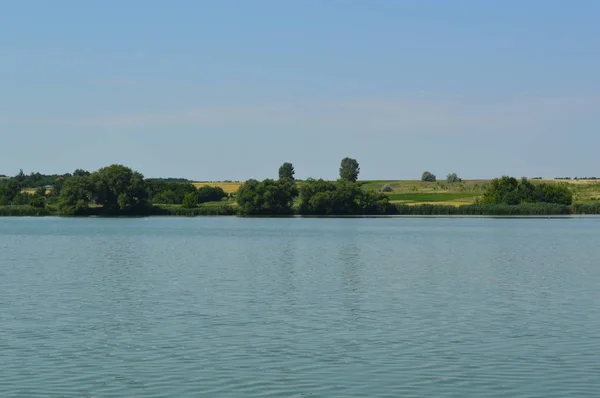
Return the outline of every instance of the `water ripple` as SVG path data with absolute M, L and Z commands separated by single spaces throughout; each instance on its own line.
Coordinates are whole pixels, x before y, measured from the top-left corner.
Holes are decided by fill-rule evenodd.
M 600 220 L 488 219 L 247 219 L 228 218 L 76 219 L 12 219 L 0 219 L 0 397 L 186 397 L 211 396 L 312 397 L 596 397 L 600 389 L 599 284 Z

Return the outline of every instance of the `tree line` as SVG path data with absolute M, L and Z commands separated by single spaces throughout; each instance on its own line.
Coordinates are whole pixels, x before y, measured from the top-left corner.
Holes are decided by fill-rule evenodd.
M 116 164 L 100 169 L 93 173 L 80 169 L 71 174 L 47 176 L 36 173 L 26 176 L 22 171 L 13 178 L 0 181 L 0 205 L 28 205 L 41 209 L 49 205 L 55 205 L 61 215 L 85 215 L 90 213 L 93 207 L 95 214 L 133 215 L 150 213 L 154 204 L 181 205 L 187 208 L 194 208 L 203 203 L 219 201 L 228 196 L 221 187 L 204 186 L 197 188 L 189 182 L 170 182 L 164 179 L 145 179 L 142 174 L 125 166 Z M 35 192 L 31 194 L 22 190 L 35 187 Z
M 188 181 L 176 182 L 171 179 L 147 179 L 140 173 L 122 165 L 115 164 L 92 172 L 78 169 L 71 174 L 47 176 L 36 173 L 27 176 L 21 171 L 14 178 L 0 179 L 0 205 L 29 205 L 34 208 L 45 208 L 49 205 L 54 206 L 61 215 L 80 215 L 95 214 L 118 215 L 164 214 L 164 206 L 158 211 L 158 205 L 172 205 L 177 214 L 205 214 L 204 210 L 192 211 L 204 203 L 217 202 L 227 206 L 231 197 L 219 187 L 205 186 L 198 188 Z M 336 181 L 310 178 L 297 184 L 293 163 L 284 162 L 278 170 L 278 179 L 252 180 L 245 181 L 233 196 L 237 204 L 237 213 L 241 215 L 361 215 L 394 214 L 423 211 L 450 211 L 440 208 L 421 208 L 408 210 L 405 205 L 390 203 L 388 192 L 391 188 L 384 187 L 381 192 L 365 189 L 359 180 L 360 166 L 356 159 L 346 157 L 340 162 L 339 177 Z M 481 212 L 488 206 L 516 206 L 540 203 L 564 206 L 571 206 L 574 194 L 566 184 L 533 183 L 525 178 L 518 180 L 512 177 L 504 176 L 491 181 L 474 206 L 460 210 Z M 453 173 L 447 176 L 448 183 L 462 181 Z M 435 175 L 427 172 L 422 175 L 426 181 L 435 180 Z M 216 214 L 233 214 L 233 209 L 225 207 Z M 35 189 L 33 195 L 22 190 L 30 187 Z M 45 185 L 52 185 L 52 189 L 47 189 Z
M 382 193 L 370 190 L 363 190 L 357 179 L 361 169 L 356 159 L 346 157 L 342 160 L 339 169 L 339 178 L 336 182 L 310 178 L 298 185 L 294 178 L 295 171 L 292 163 L 286 162 L 279 168 L 279 180 L 267 179 L 261 181 L 249 180 L 241 185 L 236 195 L 240 215 L 288 215 L 296 213 L 303 215 L 348 215 L 371 214 L 385 214 L 389 212 L 389 197 Z

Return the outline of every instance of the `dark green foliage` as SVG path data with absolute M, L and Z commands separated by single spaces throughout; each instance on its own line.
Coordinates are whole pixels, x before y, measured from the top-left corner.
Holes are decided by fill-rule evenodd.
M 446 178 L 447 183 L 451 184 L 453 183 L 457 183 L 462 181 L 462 179 L 458 177 L 456 173 L 452 173 L 447 175 L 447 180 Z
M 570 205 L 574 196 L 568 186 L 557 184 L 534 184 L 525 178 L 519 181 L 512 177 L 504 176 L 492 180 L 480 201 L 481 204 L 500 204 L 517 205 L 523 203 L 554 203 L 564 205 Z
M 97 203 L 103 207 L 105 213 L 138 213 L 148 206 L 148 194 L 143 175 L 127 167 L 115 164 L 101 169 L 90 176 L 96 185 Z
M 181 183 L 173 182 L 169 183 L 162 181 L 150 180 L 152 181 L 146 181 L 149 199 L 152 203 L 161 204 L 182 204 L 186 194 L 191 193 L 196 193 L 196 188 L 190 183 Z
M 35 195 L 34 195 L 29 202 L 30 207 L 43 208 L 46 206 L 46 200 L 45 196 Z
M 295 171 L 293 166 L 292 163 L 286 162 L 279 168 L 278 174 L 280 179 L 288 179 L 286 180 L 294 181 L 294 179 Z
M 52 187 L 53 187 L 51 191 L 49 192 L 49 196 L 51 196 L 58 197 L 60 194 L 65 182 L 68 177 L 59 177 L 53 182 Z
M 386 214 L 389 204 L 389 198 L 384 194 L 373 191 L 366 191 L 362 190 L 359 183 L 342 180 L 335 182 L 325 181 L 321 179 L 317 180 L 309 179 L 300 187 L 300 204 L 298 210 L 299 214 L 308 215 L 345 215 L 368 214 Z
M 46 207 L 42 208 L 33 207 L 28 205 L 22 205 L 18 206 L 14 205 L 12 206 L 0 206 L 0 217 L 5 216 L 21 216 L 19 217 L 28 216 L 47 216 L 54 215 L 50 208 Z
M 239 211 L 241 215 L 285 215 L 292 214 L 293 199 L 297 196 L 298 192 L 295 184 L 287 180 L 281 180 L 277 181 L 269 179 L 260 182 L 256 180 L 249 180 L 241 185 L 237 192 L 236 199 L 239 206 Z
M 88 171 L 81 169 L 77 169 L 73 172 L 73 176 L 76 177 L 86 177 L 91 175 L 92 174 Z
M 384 185 L 381 189 L 381 192 L 388 193 L 389 193 L 393 192 L 393 188 L 388 184 Z
M 29 205 L 29 203 L 33 197 L 32 195 L 25 192 L 21 192 L 16 195 L 12 201 L 13 206 L 14 205 Z
M 152 202 L 156 203 L 154 199 L 161 191 L 164 191 L 168 189 L 168 185 L 167 182 L 156 179 L 147 179 L 146 181 L 146 185 L 149 197 L 149 198 Z
M 95 184 L 91 177 L 85 177 L 74 177 L 66 179 L 62 188 L 59 198 L 59 210 L 61 214 L 70 215 L 79 215 L 88 214 L 89 205 L 96 197 L 96 193 L 97 189 Z
M 476 215 L 515 216 L 538 215 L 560 215 L 575 214 L 575 209 L 569 206 L 549 203 L 525 203 L 518 205 L 496 204 L 497 205 L 484 204 L 464 205 L 456 207 L 449 205 L 437 205 L 427 204 L 410 206 L 405 204 L 395 204 L 389 214 L 404 215 Z
M 426 171 L 422 174 L 421 181 L 426 182 L 436 182 L 436 176 L 432 173 L 428 171 Z
M 198 205 L 198 200 L 197 193 L 193 193 L 189 192 L 191 193 L 186 193 L 183 200 L 182 207 L 189 209 L 196 208 Z
M 182 204 L 183 200 L 177 193 L 171 190 L 165 190 L 160 192 L 152 197 L 152 203 L 159 204 Z
M 10 179 L 8 180 L 3 180 L 0 185 L 0 201 L 9 203 L 13 201 L 17 195 L 21 192 L 22 188 L 22 184 L 15 179 Z
M 20 169 L 19 173 L 14 177 L 15 180 L 20 183 L 23 184 L 27 178 L 23 171 L 23 169 Z
M 220 187 L 206 186 L 201 186 L 197 191 L 198 203 L 205 203 L 210 202 L 221 201 L 222 199 L 227 197 L 227 193 Z
M 175 206 L 171 205 L 167 206 L 163 205 L 156 205 L 152 207 L 151 215 L 178 216 L 208 216 L 235 215 L 236 213 L 235 209 L 229 205 L 207 206 L 200 205 L 200 206 L 194 208 L 188 209 L 181 206 Z
M 351 158 L 347 157 L 341 161 L 341 165 L 339 170 L 340 178 L 348 181 L 353 182 L 357 181 L 360 170 L 359 164 L 356 159 Z
M 38 187 L 35 192 L 35 195 L 38 196 L 45 197 L 46 195 L 46 188 L 44 187 Z
M 48 175 L 42 174 L 38 172 L 32 173 L 28 175 L 24 174 L 22 170 L 12 179 L 16 181 L 24 188 L 36 188 L 47 185 L 54 186 L 55 182 L 60 178 L 67 178 L 72 176 L 70 174 L 58 175 Z

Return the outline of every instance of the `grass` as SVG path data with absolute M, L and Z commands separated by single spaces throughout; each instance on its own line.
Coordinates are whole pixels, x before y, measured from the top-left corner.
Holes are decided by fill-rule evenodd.
M 420 193 L 394 193 L 388 194 L 390 201 L 397 202 L 412 203 L 421 202 L 430 203 L 459 201 L 463 199 L 470 199 L 465 202 L 471 202 L 479 195 L 471 192 L 435 193 Z

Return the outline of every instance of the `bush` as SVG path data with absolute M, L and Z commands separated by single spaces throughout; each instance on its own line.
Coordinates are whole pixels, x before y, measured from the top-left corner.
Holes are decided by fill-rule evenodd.
M 186 208 L 179 206 L 152 206 L 151 215 L 176 216 L 188 216 L 186 217 L 204 216 L 235 215 L 236 213 L 235 209 L 229 205 L 207 206 L 200 205 L 200 206 L 193 208 Z
M 182 207 L 188 209 L 196 208 L 198 204 L 198 200 L 197 193 L 186 193 L 183 199 L 183 202 Z
M 381 188 L 381 192 L 383 192 L 387 193 L 392 192 L 394 191 L 392 187 L 388 184 L 385 185 Z
M 389 204 L 389 199 L 387 195 L 373 191 L 366 191 L 362 190 L 359 183 L 342 180 L 335 182 L 325 181 L 321 179 L 317 180 L 308 179 L 300 188 L 300 204 L 298 210 L 299 214 L 308 215 L 348 215 L 371 214 L 386 214 Z
M 36 195 L 30 200 L 29 204 L 31 207 L 40 208 L 44 208 L 46 205 L 46 199 L 44 196 L 40 196 Z
M 426 171 L 422 174 L 421 181 L 426 182 L 436 182 L 436 176 L 432 173 L 428 171 Z
M 40 208 L 32 207 L 28 205 L 22 206 L 0 206 L 0 216 L 48 216 L 53 214 L 48 207 Z
M 447 180 L 446 178 L 447 183 L 451 184 L 453 183 L 457 183 L 462 181 L 463 180 L 459 178 L 456 173 L 452 173 L 447 175 Z
M 14 198 L 12 202 L 13 205 L 28 205 L 31 200 L 33 197 L 32 195 L 25 192 L 19 192 Z
M 500 178 L 493 179 L 486 189 L 483 196 L 479 202 L 482 204 L 499 204 L 516 205 L 524 203 L 552 203 L 564 205 L 571 205 L 573 200 L 573 194 L 569 187 L 565 184 L 548 184 L 544 183 L 538 184 L 534 184 L 525 178 L 523 178 L 519 181 L 512 177 L 504 176 Z
M 254 180 L 249 180 L 241 185 L 236 196 L 236 200 L 239 206 L 240 215 L 285 215 L 293 213 L 292 209 L 293 201 L 298 193 L 295 183 L 288 180 L 280 180 L 278 181 L 267 179 L 261 182 Z
M 198 203 L 204 203 L 223 200 L 222 199 L 227 197 L 227 195 L 221 187 L 207 186 L 203 186 L 197 189 L 197 193 Z

